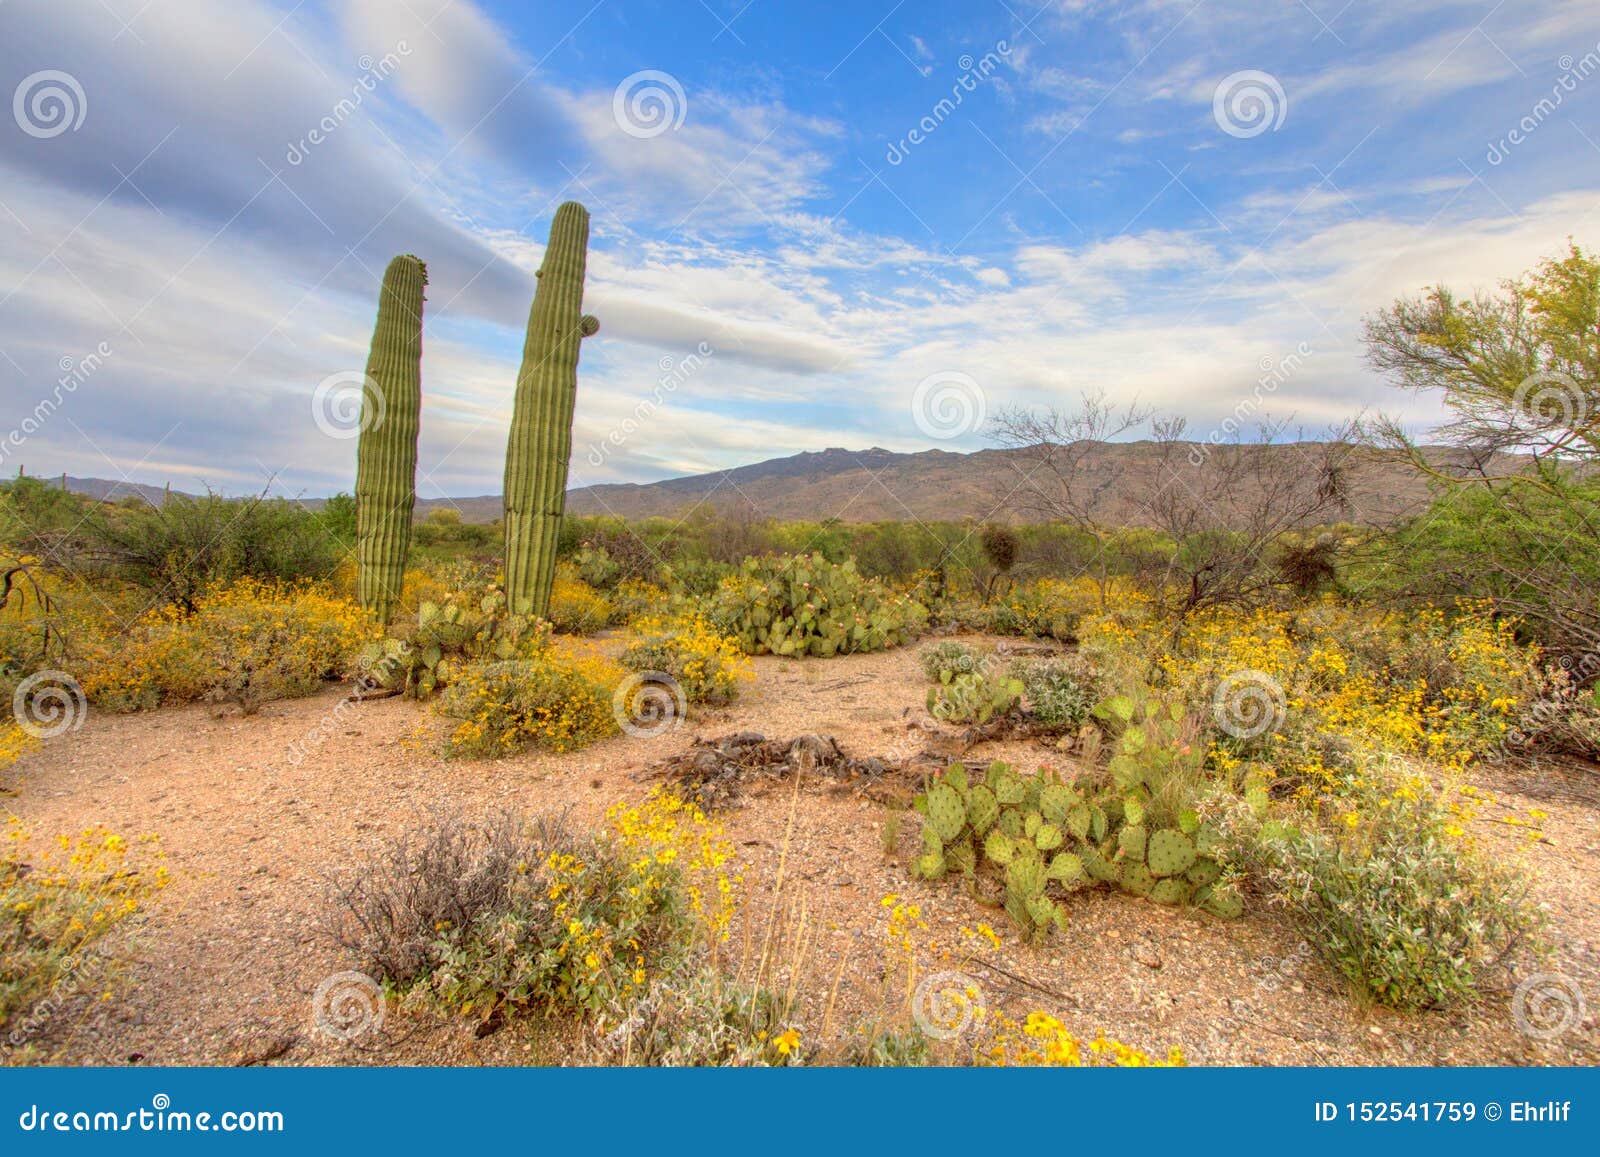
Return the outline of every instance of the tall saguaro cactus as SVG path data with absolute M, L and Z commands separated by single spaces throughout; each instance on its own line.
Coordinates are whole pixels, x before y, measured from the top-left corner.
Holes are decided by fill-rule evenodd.
M 412 527 L 421 397 L 422 312 L 427 277 L 425 264 L 413 255 L 394 257 L 384 273 L 377 318 L 364 381 L 356 483 L 358 600 L 387 624 L 399 600 Z
M 508 609 L 515 613 L 544 615 L 548 610 L 569 467 L 580 341 L 598 331 L 598 320 L 581 312 L 589 222 L 588 210 L 576 202 L 565 202 L 555 214 L 529 318 L 522 363 L 519 372 L 506 460 L 504 490 L 505 575 Z

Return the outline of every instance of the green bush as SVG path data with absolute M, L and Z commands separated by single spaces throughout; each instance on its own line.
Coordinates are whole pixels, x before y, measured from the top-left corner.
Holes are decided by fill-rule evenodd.
M 927 620 L 926 608 L 878 581 L 862 578 L 851 561 L 835 565 L 819 554 L 748 558 L 737 575 L 724 580 L 711 602 L 710 615 L 718 627 L 737 637 L 747 653 L 768 652 L 782 656 L 830 655 L 874 651 L 907 643 L 919 635 Z
M 1359 991 L 1381 1004 L 1407 1009 L 1424 1009 L 1468 1000 L 1480 990 L 1484 973 L 1537 933 L 1543 918 L 1529 900 L 1527 883 L 1517 872 L 1462 843 L 1452 815 L 1436 790 L 1422 779 L 1366 779 L 1339 803 L 1344 813 L 1325 825 L 1300 828 L 1267 827 L 1245 854 L 1306 937 Z
M 439 711 L 458 723 L 448 739 L 452 752 L 473 755 L 505 755 L 533 745 L 559 752 L 577 750 L 616 732 L 619 726 L 613 707 L 613 697 L 622 672 L 605 661 L 585 656 L 569 657 L 551 649 L 537 658 L 469 664 L 460 670 L 441 697 Z
M 1030 712 L 1039 722 L 1052 729 L 1075 730 L 1087 722 L 1091 711 L 1103 694 L 1098 677 L 1092 666 L 1074 652 L 1070 655 L 1019 663 L 1015 672 L 1020 679 Z

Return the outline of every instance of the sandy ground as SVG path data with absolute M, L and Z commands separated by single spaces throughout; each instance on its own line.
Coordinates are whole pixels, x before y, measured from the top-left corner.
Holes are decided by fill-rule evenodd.
M 364 702 L 338 715 L 329 735 L 295 763 L 288 751 L 334 713 L 343 690 L 271 705 L 251 719 L 196 706 L 121 717 L 94 712 L 82 729 L 52 740 L 6 773 L 14 792 L 0 801 L 42 836 L 102 823 L 121 833 L 159 832 L 175 882 L 106 944 L 122 964 L 105 977 L 115 997 L 74 1001 L 33 1040 L 39 1059 L 68 1064 L 459 1064 L 556 1063 L 590 1056 L 573 1029 L 530 1018 L 477 1040 L 470 1021 L 391 1010 L 380 1029 L 349 1043 L 313 1028 L 312 995 L 326 977 L 357 966 L 326 933 L 326 878 L 394 837 L 428 807 L 569 809 L 573 822 L 594 826 L 613 802 L 640 799 L 654 783 L 641 769 L 688 746 L 693 738 L 749 729 L 784 738 L 808 732 L 831 734 L 853 755 L 901 754 L 919 748 L 924 686 L 914 649 L 820 661 L 756 660 L 757 682 L 733 708 L 707 713 L 657 739 L 614 738 L 572 756 L 525 755 L 494 762 L 439 758 L 417 733 L 439 722 L 427 707 L 397 699 Z M 897 892 L 921 904 L 932 941 L 961 945 L 960 927 L 989 921 L 1003 935 L 1002 949 L 961 967 L 979 982 L 987 1005 L 1015 1014 L 1045 1008 L 1081 1035 L 1107 1034 L 1153 1052 L 1177 1044 L 1193 1064 L 1593 1064 L 1600 1060 L 1600 768 L 1482 776 L 1508 814 L 1543 809 L 1546 841 L 1527 851 L 1538 898 L 1551 914 L 1554 954 L 1542 962 L 1525 961 L 1474 1009 L 1407 1015 L 1362 1006 L 1277 914 L 1257 906 L 1234 923 L 1095 891 L 1070 899 L 1070 927 L 1038 950 L 1018 943 L 1003 918 L 950 887 L 912 881 L 903 865 L 916 843 L 916 818 L 900 822 L 896 852 L 885 851 L 884 824 L 895 824 L 892 805 L 822 781 L 761 784 L 724 816 L 746 880 L 742 922 L 730 947 L 733 967 L 749 974 L 770 929 L 793 982 L 808 1042 L 833 1037 L 881 1004 L 884 986 L 884 895 Z M 1510 987 L 1538 971 L 1561 974 L 1586 995 L 1587 1016 L 1556 1039 L 1542 1042 L 1517 1030 Z M 981 746 L 971 758 L 1062 763 L 1058 754 L 1028 740 Z M 924 968 L 951 967 L 928 954 Z

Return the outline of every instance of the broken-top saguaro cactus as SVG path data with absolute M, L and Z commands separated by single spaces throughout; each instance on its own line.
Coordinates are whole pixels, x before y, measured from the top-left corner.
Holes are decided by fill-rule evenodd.
M 356 487 L 357 525 L 358 599 L 384 623 L 389 621 L 400 598 L 412 527 L 421 394 L 422 312 L 427 275 L 424 263 L 413 255 L 394 257 L 385 272 L 363 390 Z
M 588 210 L 576 202 L 565 202 L 555 214 L 529 318 L 522 363 L 519 371 L 505 467 L 504 498 L 505 576 L 508 609 L 513 613 L 545 615 L 552 587 L 570 458 L 580 341 L 598 331 L 599 321 L 581 312 L 589 222 Z

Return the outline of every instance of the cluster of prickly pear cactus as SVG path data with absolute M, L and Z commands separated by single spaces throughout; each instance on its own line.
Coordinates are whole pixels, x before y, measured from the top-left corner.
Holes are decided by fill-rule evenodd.
M 359 657 L 358 664 L 374 685 L 399 691 L 411 698 L 427 699 L 450 684 L 465 665 L 477 661 L 533 658 L 549 644 L 549 625 L 535 617 L 506 613 L 504 594 L 494 589 L 484 593 L 452 592 L 440 602 L 423 601 L 409 639 L 388 638 L 368 646 Z
M 874 651 L 903 644 L 915 639 L 927 622 L 927 608 L 881 583 L 858 574 L 853 559 L 837 565 L 818 554 L 748 558 L 739 573 L 723 582 L 711 606 L 711 617 L 719 628 L 736 637 L 747 654 L 768 653 L 794 657 L 831 655 Z
M 421 396 L 422 313 L 427 277 L 425 263 L 410 254 L 393 258 L 384 275 L 363 390 L 356 480 L 358 600 L 386 625 L 400 598 L 412 526 Z
M 929 713 L 937 722 L 955 724 L 983 724 L 998 716 L 1003 716 L 1020 704 L 1023 688 L 1021 680 L 1007 676 L 990 676 L 980 671 L 957 672 L 941 671 L 939 681 L 927 691 L 926 706 Z
M 924 817 L 922 853 L 913 864 L 914 874 L 930 880 L 958 873 L 975 887 L 985 878 L 998 881 L 1007 911 L 1029 939 L 1039 939 L 1066 921 L 1058 900 L 1062 890 L 1100 882 L 1167 905 L 1195 904 L 1228 919 L 1242 915 L 1243 906 L 1236 891 L 1222 882 L 1222 867 L 1213 857 L 1219 835 L 1189 810 L 1180 810 L 1170 825 L 1155 826 L 1154 818 L 1165 806 L 1142 780 L 1114 789 L 1082 783 L 1067 784 L 1050 772 L 1022 774 L 997 761 L 978 779 L 959 763 L 933 779 L 913 805 Z
M 557 208 L 528 321 L 523 357 L 519 372 L 505 466 L 504 495 L 505 581 L 510 611 L 541 616 L 547 611 L 552 588 L 570 458 L 580 342 L 598 330 L 598 320 L 581 312 L 590 216 L 582 205 L 568 201 Z
M 1048 775 L 1018 776 L 1004 763 L 993 762 L 981 779 L 974 778 L 962 764 L 954 764 L 913 802 L 926 819 L 923 831 L 924 851 L 913 866 L 918 875 L 932 880 L 957 871 L 970 882 L 976 882 L 980 868 L 991 869 L 1002 885 L 1005 908 L 1030 940 L 1042 938 L 1053 928 L 1064 927 L 1066 917 L 1050 889 L 1075 884 L 1085 876 L 1078 856 L 1065 849 L 1067 814 L 1076 793 Z

